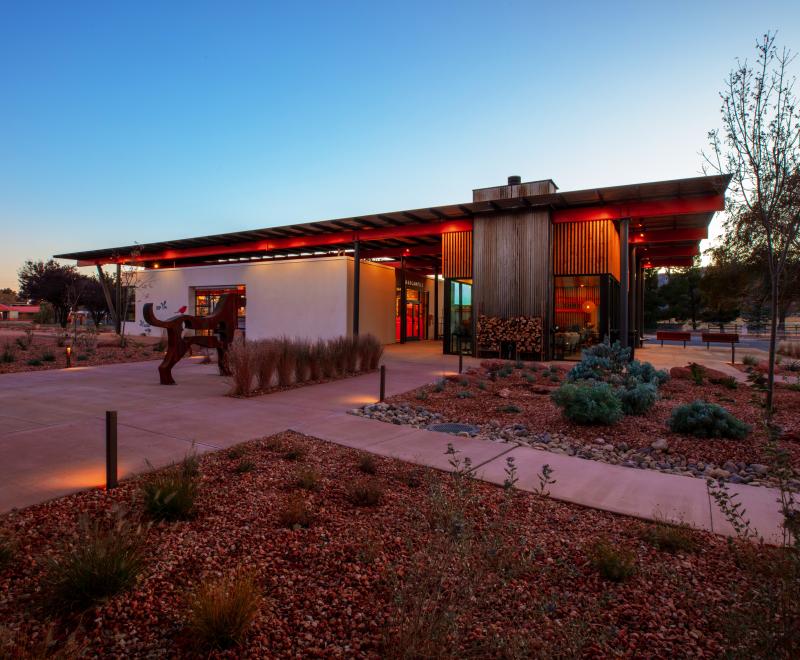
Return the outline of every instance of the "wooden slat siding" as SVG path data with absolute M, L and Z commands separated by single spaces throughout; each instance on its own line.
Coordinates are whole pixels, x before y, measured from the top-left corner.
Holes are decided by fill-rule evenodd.
M 454 278 L 467 279 L 472 278 L 473 238 L 471 231 L 453 232 L 442 234 L 442 273 L 444 278 Z
M 619 280 L 620 267 L 619 234 L 612 220 L 602 220 L 587 222 L 565 223 L 554 225 L 553 250 L 553 272 L 557 275 L 584 274 L 600 274 L 611 273 Z
M 504 185 L 473 190 L 473 202 L 489 201 L 499 199 L 509 199 L 517 197 L 548 194 L 556 192 L 556 188 L 551 180 L 544 180 L 543 181 L 525 182 L 513 185 Z
M 474 274 L 473 295 L 473 313 L 476 319 L 480 314 L 505 318 L 515 316 L 540 316 L 543 320 L 544 328 L 549 328 L 552 294 L 551 243 L 551 225 L 548 211 L 531 211 L 523 213 L 495 215 L 475 218 L 473 232 L 473 270 Z

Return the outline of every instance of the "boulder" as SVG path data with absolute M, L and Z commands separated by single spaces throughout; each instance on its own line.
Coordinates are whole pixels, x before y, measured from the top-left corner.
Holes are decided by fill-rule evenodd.
M 650 445 L 652 449 L 660 451 L 665 451 L 668 447 L 668 443 L 666 439 L 662 438 L 658 438 Z

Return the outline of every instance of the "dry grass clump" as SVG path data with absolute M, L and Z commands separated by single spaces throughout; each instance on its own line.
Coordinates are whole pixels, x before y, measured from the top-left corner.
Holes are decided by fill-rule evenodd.
M 653 524 L 643 527 L 640 533 L 641 538 L 658 549 L 673 553 L 680 552 L 692 552 L 698 549 L 697 540 L 691 527 L 687 523 L 673 524 L 658 520 Z
M 623 582 L 633 575 L 636 571 L 635 556 L 631 551 L 616 545 L 605 539 L 600 539 L 590 546 L 588 553 L 590 564 L 601 576 L 610 581 L 617 582 Z
M 239 336 L 234 341 L 231 345 L 226 357 L 232 380 L 231 394 L 238 396 L 250 396 L 252 392 L 253 377 L 254 377 L 253 367 L 255 363 L 256 352 L 252 343 Z
M 199 467 L 198 458 L 193 454 L 189 454 L 180 464 L 171 466 L 153 475 L 142 487 L 145 509 L 154 520 L 164 521 L 187 520 L 193 516 L 195 511 L 195 503 L 198 493 L 198 482 L 197 478 Z
M 187 627 L 190 634 L 200 647 L 207 649 L 226 649 L 239 646 L 245 641 L 247 633 L 257 615 L 260 602 L 259 589 L 253 576 L 249 573 L 239 572 L 230 576 L 204 581 L 190 597 Z
M 14 553 L 14 543 L 10 535 L 0 530 L 0 570 L 3 570 L 12 560 Z
M 49 624 L 44 635 L 34 633 L 27 626 L 13 632 L 10 628 L 0 627 L 0 660 L 72 660 L 83 656 L 85 649 L 85 645 L 77 642 L 75 633 L 70 634 L 64 641 L 59 639 L 56 624 Z
M 374 475 L 377 473 L 377 463 L 374 456 L 370 454 L 365 454 L 360 457 L 358 465 L 358 470 L 365 474 Z
M 313 514 L 302 495 L 296 494 L 290 497 L 285 505 L 278 513 L 278 518 L 281 526 L 291 529 L 309 528 L 313 521 Z
M 146 528 L 130 520 L 121 508 L 114 512 L 111 521 L 92 520 L 85 516 L 80 519 L 77 538 L 65 544 L 60 556 L 47 561 L 47 573 L 45 579 L 45 588 L 53 606 L 62 611 L 81 611 L 132 586 L 144 568 L 144 543 Z
M 374 507 L 380 504 L 383 494 L 383 487 L 376 479 L 359 479 L 349 483 L 346 489 L 346 496 L 349 502 L 355 506 L 362 507 Z
M 800 359 L 800 341 L 789 340 L 779 342 L 777 352 L 783 355 L 796 359 Z
M 293 461 L 298 461 L 303 459 L 305 455 L 305 449 L 301 447 L 296 445 L 292 445 L 283 449 L 282 457 L 286 460 Z
M 296 472 L 294 480 L 294 485 L 298 488 L 309 491 L 316 491 L 320 489 L 321 485 L 320 481 L 321 481 L 320 475 L 316 469 L 310 467 L 308 468 L 301 468 Z
M 231 373 L 232 385 L 231 394 L 237 396 L 249 396 L 253 394 L 253 382 L 255 378 L 258 391 L 264 392 L 274 387 L 288 387 L 308 382 L 315 382 L 373 370 L 377 368 L 384 349 L 373 335 L 361 335 L 357 337 L 340 337 L 329 340 L 319 340 L 315 343 L 305 340 L 286 337 L 251 341 L 238 339 L 231 348 L 228 363 Z

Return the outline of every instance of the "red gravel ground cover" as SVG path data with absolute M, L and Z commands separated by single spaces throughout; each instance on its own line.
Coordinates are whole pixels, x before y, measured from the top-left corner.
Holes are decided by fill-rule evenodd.
M 359 452 L 289 432 L 243 445 L 235 454 L 224 451 L 200 457 L 199 505 L 191 521 L 154 524 L 147 533 L 145 570 L 133 588 L 78 616 L 67 618 L 49 613 L 47 590 L 42 587 L 47 558 L 63 554 L 81 515 L 104 518 L 114 504 L 126 504 L 132 517 L 144 516 L 139 488 L 148 475 L 127 481 L 110 494 L 96 489 L 7 514 L 0 523 L 17 547 L 0 574 L 0 646 L 14 656 L 13 639 L 31 650 L 48 634 L 56 641 L 72 634 L 73 653 L 91 657 L 176 657 L 206 654 L 185 631 L 188 593 L 204 580 L 245 568 L 252 573 L 261 591 L 259 611 L 242 648 L 210 654 L 215 657 L 616 657 L 719 656 L 734 643 L 725 635 L 754 632 L 758 611 L 752 607 L 751 590 L 760 579 L 739 567 L 727 541 L 707 533 L 689 532 L 698 547 L 673 554 L 657 549 L 641 535 L 650 525 L 633 519 L 553 501 L 548 498 L 422 470 L 397 461 L 375 457 L 376 475 L 367 477 L 359 471 Z M 634 573 L 623 582 L 608 581 L 590 561 L 592 544 L 601 539 L 632 556 Z M 377 507 L 357 507 L 345 496 L 348 486 L 360 479 L 370 479 L 384 489 Z M 280 524 L 279 515 L 298 494 L 314 514 L 310 528 L 289 529 Z M 298 490 L 295 483 L 298 470 L 312 468 L 321 476 L 317 491 Z M 287 447 L 301 450 L 299 460 L 285 459 Z M 242 460 L 252 461 L 250 472 L 235 470 Z
M 564 433 L 588 445 L 600 436 L 615 445 L 624 442 L 632 448 L 646 448 L 657 438 L 667 438 L 671 452 L 681 454 L 691 461 L 713 462 L 720 465 L 727 461 L 751 463 L 767 463 L 767 436 L 762 424 L 763 411 L 759 404 L 764 396 L 743 383 L 734 389 L 705 380 L 702 385 L 680 378 L 673 378 L 660 389 L 660 398 L 652 409 L 644 416 L 627 416 L 615 424 L 607 426 L 583 426 L 568 421 L 551 400 L 550 394 L 563 380 L 567 370 L 559 368 L 556 382 L 541 366 L 532 371 L 527 367 L 523 369 L 514 369 L 510 375 L 491 380 L 486 368 L 482 367 L 462 376 L 448 378 L 444 390 L 440 392 L 433 384 L 387 399 L 387 403 L 420 406 L 443 415 L 449 421 L 483 425 L 495 419 L 502 427 L 517 423 L 525 424 L 532 432 Z M 754 428 L 745 440 L 718 439 L 701 439 L 671 432 L 667 425 L 672 410 L 679 405 L 698 399 L 717 403 Z M 781 444 L 790 454 L 793 465 L 800 468 L 800 443 L 795 432 L 800 428 L 800 393 L 779 384 L 775 394 L 775 423 L 784 429 L 786 437 Z M 521 412 L 504 412 L 505 406 L 516 406 Z M 459 393 L 467 390 L 472 396 L 461 398 Z
M 35 336 L 30 346 L 24 349 L 17 344 L 15 339 L 0 335 L 0 356 L 8 345 L 14 357 L 13 361 L 7 362 L 0 358 L 0 374 L 55 369 L 62 369 L 66 367 L 66 346 L 59 347 L 56 337 L 42 336 Z M 159 359 L 163 359 L 163 351 L 154 351 L 154 343 L 146 343 L 130 337 L 125 348 L 108 345 L 109 340 L 105 339 L 93 350 L 85 351 L 76 346 L 72 349 L 71 367 L 95 366 L 109 364 Z M 29 360 L 38 360 L 42 364 L 35 365 L 29 364 Z M 53 356 L 53 360 L 42 360 L 48 353 Z

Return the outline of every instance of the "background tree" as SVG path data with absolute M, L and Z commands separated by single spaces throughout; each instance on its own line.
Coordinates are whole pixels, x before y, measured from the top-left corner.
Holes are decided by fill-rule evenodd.
M 89 278 L 81 300 L 81 304 L 92 317 L 95 327 L 99 327 L 102 324 L 109 312 L 105 296 L 101 282 L 96 277 Z
M 18 272 L 20 291 L 21 296 L 31 300 L 48 302 L 52 306 L 56 323 L 66 327 L 70 310 L 78 290 L 78 280 L 81 276 L 73 266 L 63 266 L 52 260 L 46 262 L 28 260 Z
M 13 304 L 18 301 L 18 297 L 17 292 L 9 288 L 0 289 L 0 303 L 5 304 Z
M 667 281 L 659 290 L 659 296 L 662 306 L 662 314 L 669 318 L 690 322 L 694 331 L 696 329 L 703 310 L 700 289 L 700 281 L 703 274 L 696 265 L 689 268 L 674 269 L 669 273 Z
M 794 79 L 788 71 L 795 57 L 786 48 L 778 52 L 775 43 L 775 35 L 768 33 L 756 44 L 757 58 L 754 64 L 737 61 L 737 66 L 728 76 L 722 96 L 722 129 L 709 132 L 711 151 L 705 155 L 707 171 L 731 175 L 725 241 L 765 254 L 769 275 L 770 299 L 770 337 L 766 413 L 771 418 L 773 406 L 775 356 L 781 287 L 785 285 L 786 267 L 800 248 L 800 109 L 793 91 Z
M 746 267 L 724 245 L 710 249 L 711 262 L 703 271 L 699 286 L 703 308 L 702 318 L 710 322 L 728 323 L 740 317 L 743 297 L 742 292 L 746 290 L 752 275 Z

